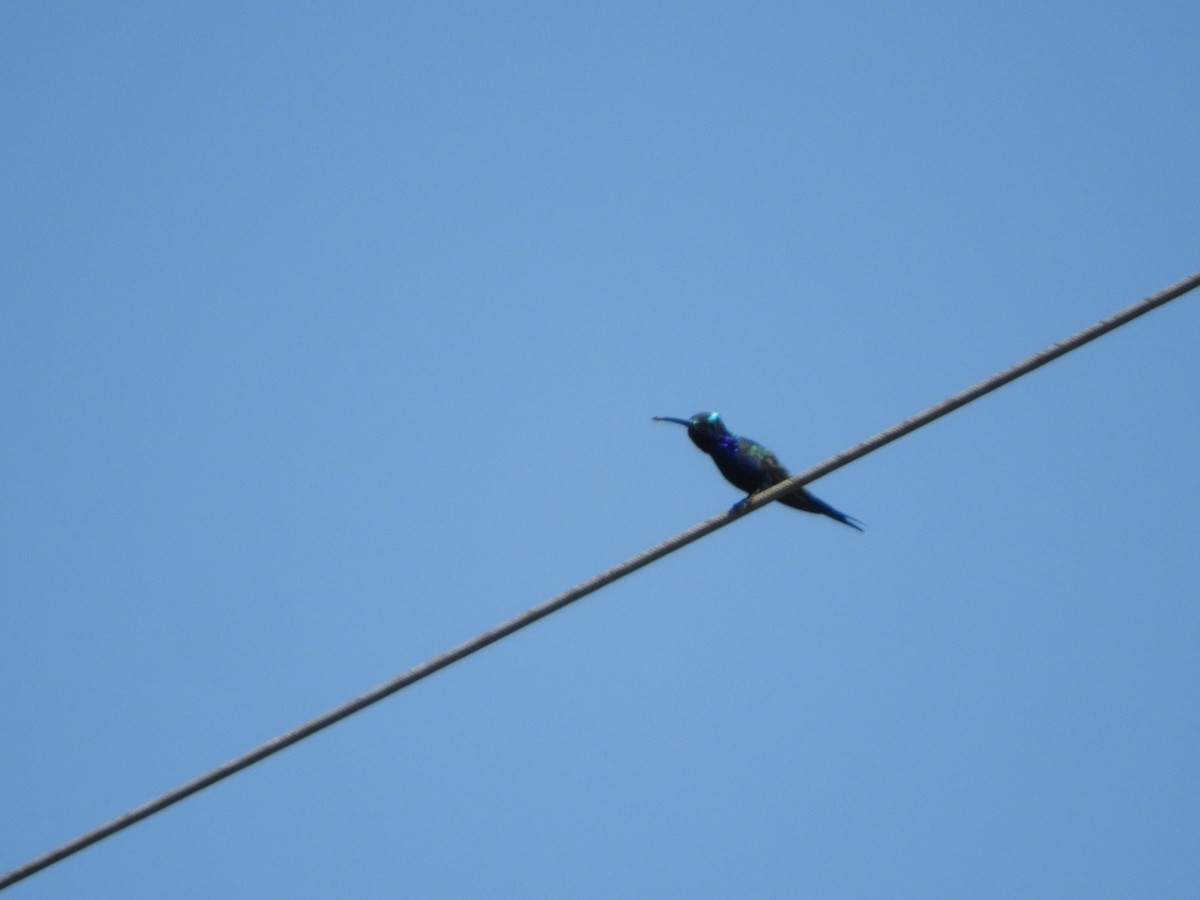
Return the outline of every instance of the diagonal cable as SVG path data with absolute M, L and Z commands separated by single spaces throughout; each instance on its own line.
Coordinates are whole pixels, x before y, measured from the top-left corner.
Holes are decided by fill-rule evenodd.
M 0 876 L 1 890 L 240 771 L 531 624 L 581 598 L 718 529 L 789 492 L 878 449 L 1069 352 L 1200 286 L 1200 271 L 1059 342 L 847 450 L 752 497 L 736 511 L 728 511 L 708 519 L 469 640 L 318 717 L 251 750 L 198 777 L 143 804 Z

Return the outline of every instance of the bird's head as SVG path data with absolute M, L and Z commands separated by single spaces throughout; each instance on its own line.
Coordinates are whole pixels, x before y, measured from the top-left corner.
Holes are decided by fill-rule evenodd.
M 687 419 L 663 416 L 655 416 L 654 420 L 671 422 L 685 426 L 688 430 L 688 435 L 695 445 L 705 452 L 709 452 L 724 437 L 728 437 L 730 433 L 717 412 L 700 412 Z

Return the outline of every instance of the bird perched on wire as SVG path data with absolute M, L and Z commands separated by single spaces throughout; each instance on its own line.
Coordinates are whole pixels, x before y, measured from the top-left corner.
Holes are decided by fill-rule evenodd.
M 656 415 L 653 420 L 671 422 L 685 426 L 689 437 L 698 448 L 712 457 L 714 462 L 727 481 L 751 495 L 786 480 L 791 475 L 771 451 L 755 441 L 731 434 L 717 412 L 700 412 L 687 419 Z M 778 502 L 790 507 L 813 513 L 826 515 L 861 532 L 865 524 L 839 511 L 810 493 L 802 486 L 795 491 L 778 498 Z M 744 503 L 744 499 L 734 506 L 735 511 Z

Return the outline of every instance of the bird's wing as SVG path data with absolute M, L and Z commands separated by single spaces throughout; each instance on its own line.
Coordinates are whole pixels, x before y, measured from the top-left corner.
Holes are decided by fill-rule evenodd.
M 761 476 L 761 482 L 758 488 L 760 490 L 778 483 L 791 476 L 787 468 L 780 463 L 775 454 L 757 442 L 747 439 L 742 439 L 743 451 L 756 459 Z

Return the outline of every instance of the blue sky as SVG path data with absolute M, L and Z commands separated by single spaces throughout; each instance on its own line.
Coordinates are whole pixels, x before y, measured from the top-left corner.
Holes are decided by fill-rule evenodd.
M 649 419 L 712 409 L 800 470 L 1198 269 L 1200 116 L 1195 3 L 906 4 L 14 4 L 2 5 L 0 364 L 3 553 L 0 869 L 8 870 L 726 507 L 738 496 L 676 428 Z M 764 509 L 358 716 L 12 888 L 12 897 L 1167 897 L 1200 891 L 1197 443 L 1197 298 L 1189 296 L 814 485 L 813 492 L 870 525 L 864 534 L 779 506 Z

